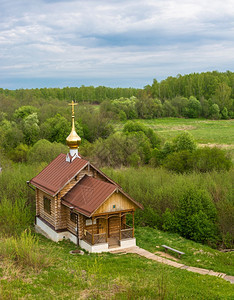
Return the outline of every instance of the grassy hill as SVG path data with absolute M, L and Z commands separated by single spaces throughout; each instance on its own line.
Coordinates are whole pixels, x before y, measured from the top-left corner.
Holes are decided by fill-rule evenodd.
M 31 252 L 35 252 L 36 258 L 44 256 L 46 262 L 29 267 L 26 257 L 22 260 L 14 260 L 10 257 L 4 256 L 1 251 L 0 274 L 0 299 L 126 299 L 232 299 L 234 291 L 234 286 L 222 279 L 206 275 L 201 275 L 178 269 L 165 265 L 131 254 L 122 255 L 105 253 L 101 254 L 90 254 L 86 253 L 82 256 L 69 254 L 69 250 L 74 250 L 77 246 L 67 241 L 55 243 L 39 235 L 35 248 L 31 243 Z M 232 253 L 223 253 L 181 238 L 175 235 L 169 235 L 154 229 L 144 228 L 138 228 L 136 232 L 138 244 L 153 252 L 157 250 L 156 246 L 164 243 L 178 248 L 187 254 L 180 260 L 188 264 L 211 268 L 231 274 L 233 270 L 231 263 Z M 193 253 L 199 251 L 199 256 Z M 25 244 L 29 245 L 29 239 Z M 30 247 L 21 246 L 26 249 Z

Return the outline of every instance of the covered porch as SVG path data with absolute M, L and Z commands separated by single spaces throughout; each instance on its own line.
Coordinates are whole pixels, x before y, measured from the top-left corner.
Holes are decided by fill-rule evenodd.
M 90 245 L 107 244 L 109 248 L 113 248 L 122 246 L 124 240 L 134 239 L 134 210 L 127 210 L 123 211 L 106 213 L 95 215 L 88 219 L 86 219 L 86 223 L 84 229 L 84 235 L 82 239 L 84 241 Z M 131 226 L 126 224 L 126 220 L 127 214 L 130 222 Z

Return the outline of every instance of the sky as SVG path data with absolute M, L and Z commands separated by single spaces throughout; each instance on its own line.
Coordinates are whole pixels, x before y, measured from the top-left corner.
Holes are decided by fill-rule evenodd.
M 86 86 L 132 87 L 141 88 L 152 83 L 154 78 L 160 81 L 170 76 L 182 75 L 197 72 L 234 70 L 234 7 L 233 0 L 131 0 L 29 0 L 0 0 L 0 88 L 12 89 L 49 87 Z

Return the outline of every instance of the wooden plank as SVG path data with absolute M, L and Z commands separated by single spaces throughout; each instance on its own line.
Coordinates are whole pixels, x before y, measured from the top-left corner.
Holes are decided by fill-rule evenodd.
M 97 215 L 101 213 L 112 212 L 116 212 L 130 210 L 135 210 L 137 207 L 133 202 L 129 200 L 126 196 L 119 192 L 116 192 L 110 196 L 100 207 L 95 213 L 95 215 Z

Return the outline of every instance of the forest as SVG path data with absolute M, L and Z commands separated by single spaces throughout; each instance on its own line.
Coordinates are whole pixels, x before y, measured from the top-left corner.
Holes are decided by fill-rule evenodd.
M 234 211 L 231 181 L 233 177 L 232 156 L 229 151 L 216 147 L 201 147 L 190 131 L 182 130 L 171 139 L 156 130 L 143 121 L 170 117 L 188 119 L 229 121 L 233 117 L 234 81 L 234 73 L 228 71 L 224 73 L 211 72 L 166 78 L 159 83 L 155 79 L 152 85 L 141 89 L 133 89 L 97 87 L 50 88 L 23 90 L 8 90 L 0 89 L 0 166 L 2 170 L 0 177 L 0 226 L 2 231 L 9 234 L 15 231 L 19 233 L 29 224 L 33 224 L 34 199 L 25 183 L 61 152 L 67 153 L 65 141 L 71 129 L 71 112 L 67 102 L 74 100 L 79 103 L 76 113 L 76 129 L 82 140 L 80 151 L 81 155 L 87 158 L 103 169 L 139 202 L 143 203 L 145 209 L 136 215 L 136 221 L 139 226 L 148 226 L 175 233 L 198 242 L 209 244 L 213 247 L 232 248 L 234 235 L 233 228 Z M 14 229 L 3 224 L 8 224 L 9 212 L 17 225 Z

